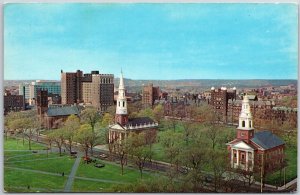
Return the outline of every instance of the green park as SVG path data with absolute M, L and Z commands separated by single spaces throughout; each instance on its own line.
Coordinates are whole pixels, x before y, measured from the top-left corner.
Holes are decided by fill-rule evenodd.
M 133 114 L 137 116 L 148 116 L 160 122 L 155 142 L 144 144 L 142 134 L 130 136 L 124 145 L 122 151 L 111 152 L 108 148 L 112 147 L 107 142 L 107 126 L 113 119 L 113 113 L 107 113 L 100 117 L 94 109 L 86 109 L 80 118 L 71 115 L 66 121 L 60 124 L 60 128 L 52 130 L 46 130 L 41 128 L 34 117 L 34 113 L 12 113 L 6 117 L 5 122 L 6 128 L 4 142 L 4 191 L 9 192 L 192 192 L 206 192 L 205 190 L 211 192 L 219 190 L 230 192 L 242 189 L 234 189 L 236 179 L 223 181 L 224 174 L 228 172 L 229 159 L 226 144 L 236 137 L 236 127 L 222 124 L 211 123 L 212 115 L 207 114 L 207 108 L 198 109 L 197 116 L 204 119 L 204 122 L 198 122 L 168 119 L 163 119 L 161 105 L 151 109 L 133 110 Z M 265 175 L 265 183 L 277 186 L 281 186 L 297 177 L 297 147 L 296 132 L 280 133 L 280 126 L 275 125 L 271 128 L 286 142 L 285 155 L 287 164 L 283 170 L 276 171 Z M 169 168 L 162 170 L 153 168 L 156 162 L 167 164 Z M 106 158 L 100 158 L 96 145 L 105 150 Z M 244 182 L 243 187 L 253 185 L 253 183 Z M 213 181 L 207 181 L 207 174 L 211 177 Z M 212 183 L 209 188 L 203 181 Z M 76 150 L 76 155 L 71 153 Z M 96 167 L 98 163 L 102 167 Z M 250 175 L 244 175 L 245 179 Z M 91 160 L 89 164 L 87 158 Z

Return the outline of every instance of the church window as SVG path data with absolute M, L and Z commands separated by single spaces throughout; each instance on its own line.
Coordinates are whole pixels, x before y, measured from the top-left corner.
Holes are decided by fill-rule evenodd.
M 234 154 L 234 158 L 238 157 L 237 156 L 235 152 Z
M 119 108 L 120 106 L 120 102 L 118 102 Z
M 249 121 L 249 126 L 251 129 L 251 121 Z
M 242 127 L 245 127 L 245 121 L 242 121 Z
M 123 102 L 123 107 L 125 107 L 125 102 Z

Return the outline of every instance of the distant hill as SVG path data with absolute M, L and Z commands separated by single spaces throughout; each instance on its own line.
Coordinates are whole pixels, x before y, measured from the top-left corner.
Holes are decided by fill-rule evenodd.
M 176 87 L 184 87 L 188 86 L 201 87 L 213 87 L 211 86 L 218 87 L 224 86 L 227 87 L 255 87 L 272 86 L 276 86 L 287 85 L 292 84 L 297 85 L 297 80 L 269 80 L 259 79 L 241 80 L 209 79 L 196 79 L 174 80 L 139 80 L 125 79 L 125 81 L 126 85 L 131 86 L 139 86 L 146 85 L 152 82 L 154 86 L 169 87 L 173 86 Z M 115 83 L 119 83 L 119 78 L 115 78 Z
M 152 82 L 154 86 L 158 86 L 161 88 L 181 88 L 185 87 L 202 88 L 209 88 L 213 86 L 217 88 L 222 86 L 229 87 L 234 87 L 241 88 L 250 87 L 248 88 L 255 87 L 276 86 L 287 85 L 292 84 L 297 85 L 297 80 L 274 80 L 256 79 L 242 80 L 210 79 L 196 79 L 174 80 L 139 80 L 125 79 L 125 85 L 131 88 L 136 89 L 141 89 L 142 85 L 147 85 Z M 36 80 L 4 80 L 4 86 L 17 86 L 21 83 L 30 83 Z M 117 86 L 119 82 L 119 78 L 115 78 L 114 82 Z

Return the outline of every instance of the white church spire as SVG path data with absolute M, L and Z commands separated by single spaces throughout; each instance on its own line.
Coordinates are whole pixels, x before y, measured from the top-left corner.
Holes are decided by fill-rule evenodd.
M 253 124 L 252 113 L 251 115 L 249 100 L 247 95 L 245 95 L 242 102 L 242 109 L 239 118 L 239 124 L 238 129 L 245 130 L 252 130 L 253 128 Z
M 117 104 L 116 110 L 116 114 L 122 115 L 126 115 L 127 113 L 127 103 L 125 93 L 125 89 L 123 76 L 122 69 L 121 71 L 120 80 L 118 93 Z

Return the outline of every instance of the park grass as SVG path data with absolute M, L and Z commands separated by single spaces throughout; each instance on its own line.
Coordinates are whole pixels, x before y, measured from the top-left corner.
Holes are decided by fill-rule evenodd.
M 6 139 L 8 140 L 4 139 L 4 150 L 29 150 L 29 147 L 28 140 L 25 139 L 24 146 L 22 139 L 17 138 L 13 138 L 9 137 Z M 46 147 L 41 144 L 34 142 L 32 142 L 31 145 L 32 150 L 42 150 L 46 148 Z
M 59 154 L 49 154 L 47 159 L 47 154 L 34 154 L 32 155 L 24 156 L 20 156 L 20 158 L 10 158 L 7 162 L 6 160 L 5 165 L 13 167 L 16 167 L 28 169 L 43 171 L 55 173 L 60 173 L 64 172 L 65 174 L 69 174 L 74 163 L 75 159 L 71 158 L 67 155 L 63 156 L 59 156 Z
M 106 165 L 102 168 L 98 168 L 94 167 L 94 163 L 86 164 L 82 161 L 81 162 L 77 171 L 76 176 L 93 178 L 98 179 L 104 179 L 113 181 L 124 182 L 135 182 L 139 180 L 140 178 L 140 172 L 136 169 L 128 168 L 124 165 L 124 173 L 122 176 L 121 172 L 121 168 L 120 165 L 117 165 L 113 163 L 110 163 L 102 161 L 100 162 Z M 143 171 L 143 178 L 151 178 L 152 176 L 153 175 L 146 173 L 148 172 Z
M 296 178 L 297 178 L 297 148 L 295 147 L 286 147 L 285 153 L 288 161 L 288 164 L 285 170 L 286 178 L 286 183 Z M 284 178 L 283 172 L 283 170 L 280 178 L 280 171 L 277 171 L 267 176 L 266 181 L 267 184 L 277 185 L 279 186 L 283 185 Z
M 101 182 L 95 181 L 88 181 L 79 179 L 75 179 L 73 184 L 72 191 L 73 192 L 111 192 L 110 188 L 114 185 L 116 185 L 116 184 L 110 183 Z M 121 184 L 117 184 L 118 185 L 123 185 Z
M 43 192 L 52 192 L 63 191 L 64 186 L 67 179 L 67 177 L 55 176 L 42 174 L 38 173 L 34 173 L 27 171 L 20 170 L 16 170 L 5 168 L 4 171 L 4 190 L 8 192 L 38 192 L 36 191 Z M 28 186 L 30 186 L 30 189 L 28 189 Z

